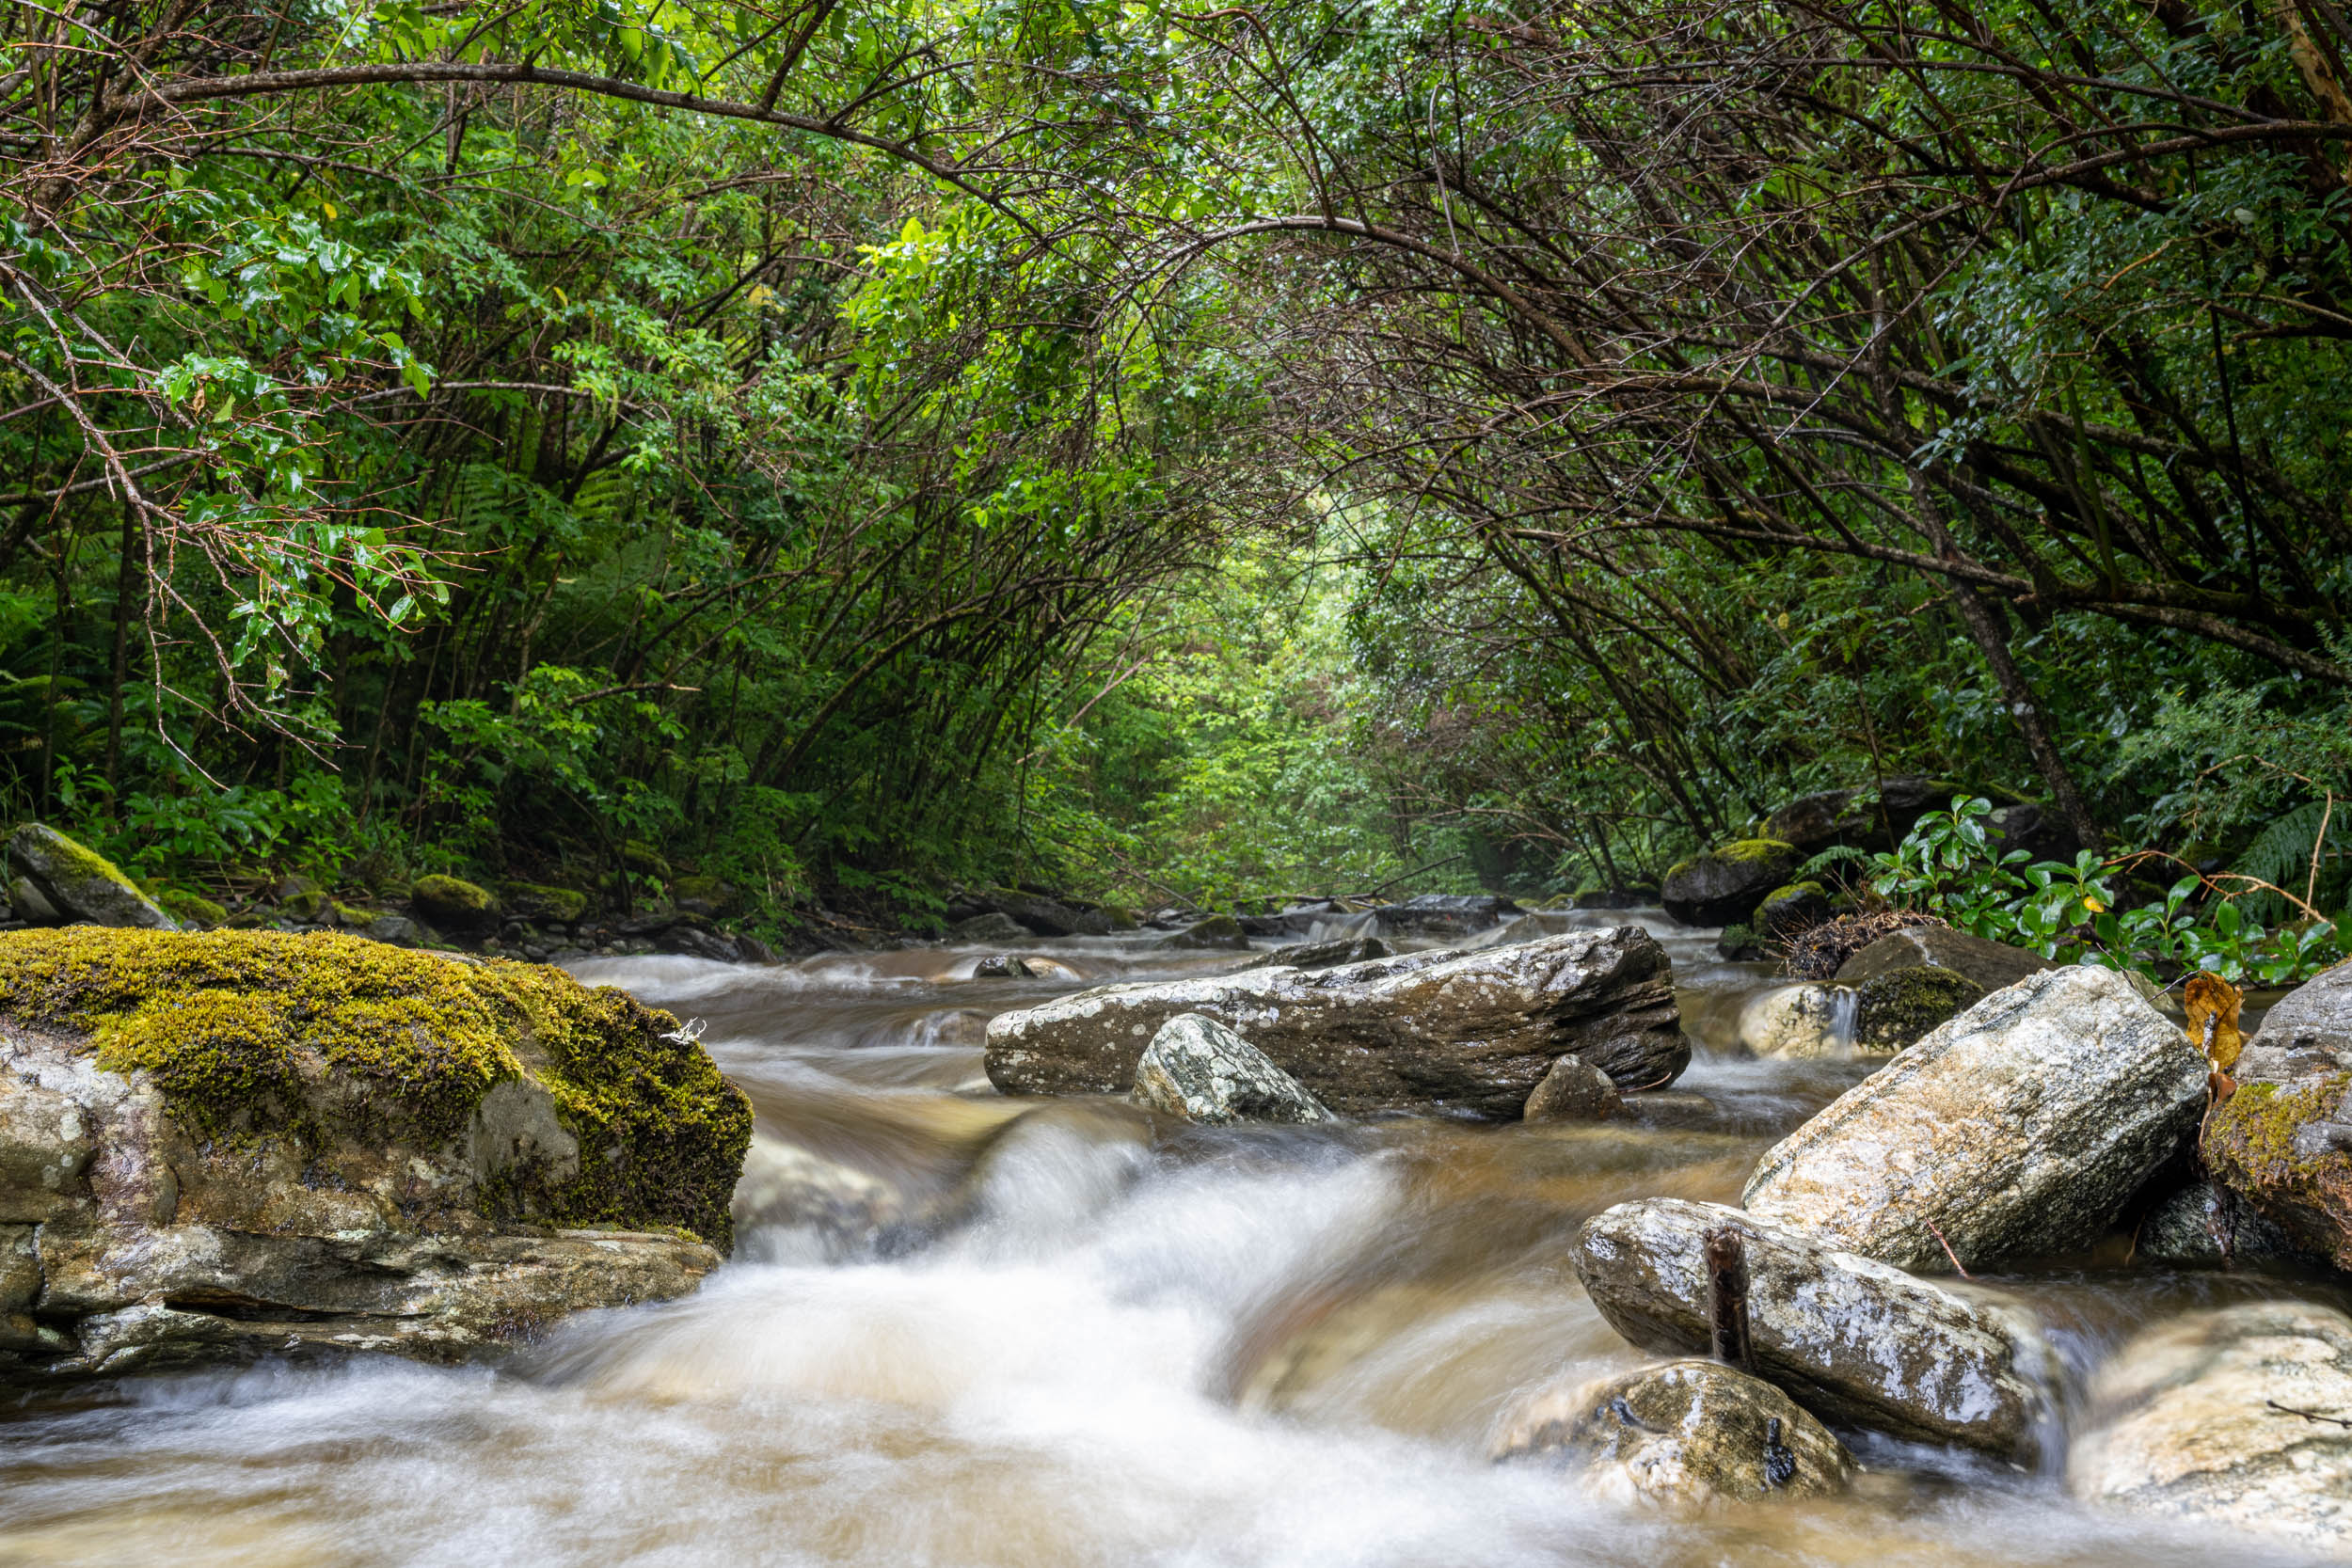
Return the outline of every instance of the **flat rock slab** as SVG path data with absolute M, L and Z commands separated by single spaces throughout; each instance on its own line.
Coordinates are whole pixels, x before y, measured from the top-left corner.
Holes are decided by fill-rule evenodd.
M 1656 1197 L 1619 1205 L 1587 1221 L 1578 1239 L 1574 1265 L 1595 1305 L 1626 1339 L 1645 1351 L 1684 1354 L 1707 1351 L 1712 1344 L 1708 1237 L 1720 1230 L 1737 1237 L 1744 1259 L 1751 1370 L 1823 1419 L 1921 1442 L 1960 1446 L 2029 1465 L 2043 1449 L 2054 1408 L 2044 1383 L 2053 1359 L 2031 1320 L 2014 1308 L 1963 1296 L 1868 1259 L 1835 1250 L 1788 1228 L 1721 1205 Z
M 2197 1125 L 2205 1101 L 2207 1063 L 2180 1029 L 2155 1011 L 2130 977 L 2104 969 L 2074 968 L 2039 973 L 1979 1002 L 1896 1056 L 1769 1151 L 1746 1185 L 1742 1202 L 1753 1213 L 1798 1227 L 1825 1244 L 1912 1269 L 1935 1271 L 2017 1257 L 2072 1252 L 2098 1239 L 2121 1209 Z
M 1531 1092 L 1562 1054 L 1578 1054 L 1627 1088 L 1661 1087 L 1688 1065 L 1665 953 L 1638 927 L 1617 927 L 1473 953 L 1429 952 L 1311 972 L 1285 969 L 1094 989 L 996 1018 L 989 1026 L 985 1068 L 1000 1091 L 1025 1094 L 1124 1094 L 1133 1086 L 1137 1062 L 1159 1027 L 1180 1013 L 1199 1013 L 1242 1035 L 1324 1104 L 1344 1114 L 1445 1109 L 1501 1120 L 1518 1117 Z
M 1770 1384 L 1712 1360 L 1684 1360 L 1538 1396 L 1519 1411 L 1493 1450 L 1498 1462 L 1554 1459 L 1577 1468 L 1586 1490 L 1612 1500 L 1685 1506 L 1724 1500 L 1744 1502 L 1836 1495 L 1848 1489 L 1856 1466 L 1845 1447 L 1815 1418 Z
M 2352 1429 L 2342 1423 L 2352 1418 L 2352 1318 L 2309 1302 L 2260 1302 L 2186 1315 L 2152 1328 L 2126 1345 L 2093 1380 L 2088 1393 L 2092 1424 L 2069 1453 L 2068 1481 L 2076 1497 L 2093 1504 L 2264 1532 L 2305 1547 L 2338 1555 L 2352 1549 Z

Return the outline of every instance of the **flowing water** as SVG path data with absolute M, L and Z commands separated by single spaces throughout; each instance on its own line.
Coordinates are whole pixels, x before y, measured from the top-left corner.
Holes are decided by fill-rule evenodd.
M 1662 925 L 1699 1055 L 1676 1090 L 1643 1098 L 1638 1118 L 1593 1127 L 1489 1127 L 1402 1117 L 1327 1129 L 1191 1130 L 1155 1144 L 1142 1117 L 1110 1101 L 1015 1102 L 990 1091 L 979 1064 L 986 1018 L 1086 983 L 1204 971 L 1233 956 L 1165 954 L 1139 938 L 1030 944 L 1069 972 L 1053 981 L 973 978 L 977 949 L 929 948 L 751 970 L 669 957 L 594 961 L 578 973 L 710 1022 L 703 1040 L 759 1111 L 736 1257 L 691 1300 L 575 1320 L 502 1368 L 449 1370 L 364 1360 L 132 1380 L 0 1416 L 0 1563 L 310 1565 L 657 1564 L 1500 1568 L 1544 1564 L 2170 1565 L 2281 1563 L 2280 1547 L 2084 1512 L 2056 1479 L 1853 1438 L 1870 1472 L 1850 1498 L 1684 1518 L 1601 1505 L 1551 1468 L 1488 1464 L 1486 1448 L 1519 1400 L 1639 1361 L 1588 1305 L 1565 1259 L 1580 1221 L 1608 1204 L 1653 1193 L 1731 1201 L 1757 1154 L 1867 1069 L 1852 1061 L 1756 1062 L 1725 1052 L 1765 970 L 1714 961 L 1708 938 Z M 2010 1281 L 2042 1307 L 2077 1376 L 2140 1323 L 2177 1308 L 2264 1292 L 2328 1293 L 2312 1280 L 2126 1268 L 2113 1248 Z

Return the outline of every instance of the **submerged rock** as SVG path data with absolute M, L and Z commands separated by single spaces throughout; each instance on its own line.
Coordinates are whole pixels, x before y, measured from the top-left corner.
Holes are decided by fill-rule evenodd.
M 1282 947 L 1249 963 L 1246 968 L 1288 967 L 1303 970 L 1320 970 L 1391 957 L 1392 949 L 1376 936 L 1334 939 Z
M 2185 1315 L 2150 1329 L 2126 1345 L 2094 1378 L 2087 1394 L 2092 1424 L 2072 1448 L 2067 1474 L 2074 1495 L 2089 1503 L 2262 1532 L 2305 1548 L 2340 1555 L 2352 1546 L 2352 1321 L 2342 1312 L 2311 1303 L 2259 1302 Z
M 1929 964 L 1892 970 L 1867 980 L 1854 990 L 1852 1026 L 1854 1048 L 1868 1054 L 1890 1054 L 1910 1046 L 1988 994 L 1984 987 L 1957 971 Z
M 1846 1054 L 1852 1047 L 1853 996 L 1850 990 L 1820 984 L 1800 984 L 1761 991 L 1743 1005 L 1738 1023 L 1739 1042 L 1759 1058 L 1814 1058 Z
M 33 893 L 32 898 L 17 897 L 20 918 L 40 921 L 45 908 L 51 920 L 84 920 L 102 927 L 175 931 L 179 925 L 108 861 L 56 830 L 39 822 L 18 826 L 8 840 L 8 855 L 21 881 Z
M 1614 1082 L 1606 1073 L 1574 1054 L 1560 1056 L 1530 1095 L 1523 1111 L 1523 1120 L 1533 1122 L 1586 1121 L 1609 1118 L 1623 1113 L 1623 1099 Z
M 1943 925 L 1916 925 L 1896 930 L 1863 946 L 1842 961 L 1834 976 L 1839 983 L 1856 987 L 1901 970 L 1931 965 L 1964 975 L 1987 992 L 1997 991 L 2034 974 L 2059 967 L 2029 951 L 1976 937 Z
M 1230 914 L 1210 915 L 1193 924 L 1183 930 L 1158 940 L 1156 945 L 1168 949 L 1247 950 L 1250 940 L 1239 921 Z
M 2215 1181 L 2244 1197 L 2296 1242 L 2344 1268 L 2352 1268 L 2352 962 L 2317 975 L 2273 1006 L 2232 1069 L 2239 1086 L 2206 1117 L 2201 1145 L 2204 1162 Z
M 1524 912 L 1520 905 L 1509 897 L 1492 895 L 1417 895 L 1393 905 L 1379 906 L 1373 911 L 1375 920 L 1383 931 L 1438 936 L 1460 936 L 1481 931 Z
M 2208 1180 L 2196 1180 L 2178 1189 L 2150 1208 L 2139 1226 L 2134 1255 L 2150 1261 L 2199 1265 L 2311 1260 L 2313 1255 L 2235 1194 Z
M 1742 1202 L 1753 1213 L 1798 1227 L 1824 1243 L 1913 1269 L 1941 1270 L 1954 1255 L 1963 1268 L 2015 1256 L 2069 1252 L 2092 1243 L 2196 1124 L 2205 1102 L 2206 1061 L 2177 1028 L 2153 1009 L 2134 978 L 2105 969 L 2073 968 L 2039 974 L 1974 1006 L 1853 1087 L 1768 1152 L 1746 1185 Z
M 1240 1035 L 1211 1019 L 1187 1012 L 1163 1024 L 1138 1062 L 1130 1099 L 1134 1104 L 1199 1123 L 1218 1125 L 1248 1121 L 1311 1123 L 1335 1120 L 1329 1110 Z
M 1792 845 L 1774 839 L 1748 839 L 1722 845 L 1671 867 L 1661 886 L 1661 902 L 1670 917 L 1685 925 L 1721 927 L 1747 921 L 1770 892 L 1786 884 L 1803 858 Z
M 2050 1355 L 2035 1326 L 2022 1313 L 1972 1300 L 1871 1259 L 1837 1251 L 1786 1227 L 1720 1205 L 1655 1197 L 1618 1205 L 1587 1221 L 1578 1239 L 1574 1265 L 1596 1307 L 1627 1339 L 1645 1351 L 1685 1354 L 1708 1351 L 1714 1342 L 1707 1239 L 1718 1231 L 1736 1238 L 1743 1259 L 1749 1369 L 1822 1418 L 1921 1442 L 1957 1445 L 2026 1465 L 2039 1453 L 2052 1405 L 2043 1384 Z
M 1682 1360 L 1537 1397 L 1519 1411 L 1491 1450 L 1497 1462 L 1550 1458 L 1577 1466 L 1587 1490 L 1612 1501 L 1680 1505 L 1829 1496 L 1847 1490 L 1855 1469 L 1851 1453 L 1820 1422 L 1770 1384 L 1712 1360 Z
M 226 931 L 194 936 L 78 928 L 0 937 L 0 1226 L 33 1224 L 39 1293 L 24 1305 L 45 1337 L 0 1353 L 0 1375 L 80 1376 L 300 1345 L 380 1350 L 441 1360 L 496 1347 L 567 1312 L 690 1291 L 731 1241 L 728 1206 L 750 1132 L 749 1105 L 669 1016 L 548 969 L 421 954 L 342 935 Z
M 1429 952 L 1314 972 L 1276 968 L 1180 981 L 1100 987 L 998 1017 L 990 1024 L 985 1067 L 1004 1093 L 1125 1093 L 1147 1042 L 1170 1017 L 1196 1011 L 1243 1034 L 1325 1104 L 1343 1113 L 1445 1107 L 1497 1119 L 1517 1118 L 1537 1082 L 1564 1053 L 1582 1056 L 1627 1087 L 1656 1087 L 1673 1080 L 1688 1063 L 1664 952 L 1639 928 L 1618 927 L 1474 953 Z

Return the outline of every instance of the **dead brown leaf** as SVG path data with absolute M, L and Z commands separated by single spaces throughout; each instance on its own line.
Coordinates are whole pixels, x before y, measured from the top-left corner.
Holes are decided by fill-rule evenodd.
M 2224 1075 L 2236 1062 L 2244 1045 L 2239 1024 L 2242 995 L 2237 989 L 2210 973 L 2201 972 L 2189 977 L 2184 990 L 2184 1006 L 2187 1017 L 2187 1037 Z

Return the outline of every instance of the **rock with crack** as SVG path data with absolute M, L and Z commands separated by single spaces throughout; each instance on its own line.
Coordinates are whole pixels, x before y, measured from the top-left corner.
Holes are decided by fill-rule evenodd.
M 2312 1303 L 2271 1301 L 2196 1312 L 2157 1324 L 2128 1343 L 2093 1379 L 2088 1390 L 2089 1426 L 2070 1451 L 2066 1476 L 2075 1497 L 2099 1506 L 2264 1533 L 2290 1545 L 2336 1557 L 2352 1553 L 2352 1318 Z
M 1821 1111 L 1765 1155 L 1746 1185 L 1742 1202 L 1753 1213 L 1800 1228 L 1825 1244 L 1916 1270 L 1942 1270 L 1954 1259 L 1964 1268 L 2013 1257 L 2074 1251 L 2095 1241 L 2198 1122 L 2206 1100 L 2207 1063 L 2180 1029 L 2153 1009 L 2135 976 L 2086 967 L 2043 972 L 1988 997 L 1935 1030 Z
M 1426 952 L 1313 972 L 1279 968 L 1176 981 L 1101 987 L 996 1018 L 990 1025 L 985 1063 L 991 1081 L 1006 1093 L 1126 1093 L 1146 1045 L 1168 1019 L 1198 1012 L 1243 1035 L 1326 1105 L 1342 1113 L 1443 1109 L 1496 1119 L 1517 1118 L 1533 1089 L 1562 1053 L 1576 1053 L 1628 1088 L 1663 1086 L 1688 1065 L 1666 955 L 1637 927 L 1616 927 L 1475 953 Z
M 1770 1384 L 1714 1360 L 1686 1359 L 1536 1396 L 1517 1412 L 1490 1451 L 1497 1462 L 1548 1460 L 1574 1467 L 1587 1491 L 1614 1502 L 1683 1506 L 1832 1496 L 1847 1491 L 1856 1468 L 1851 1453 L 1820 1421 Z
M 675 1296 L 691 1291 L 731 1242 L 728 1206 L 750 1132 L 749 1105 L 670 1017 L 548 968 L 411 952 L 352 936 L 238 931 L 188 935 L 82 927 L 0 937 L 0 1250 L 31 1251 L 33 1291 L 0 1267 L 0 1378 L 80 1377 L 298 1347 L 380 1350 L 441 1360 L 497 1348 L 571 1311 Z
M 1202 1124 L 1224 1125 L 1251 1121 L 1302 1124 L 1335 1120 L 1329 1110 L 1245 1038 L 1210 1018 L 1187 1012 L 1163 1024 L 1139 1060 L 1130 1099 L 1138 1106 Z
M 2055 1361 L 2033 1320 L 2008 1304 L 1964 1296 L 1868 1259 L 1836 1251 L 1796 1231 L 1721 1205 L 1658 1197 L 1619 1205 L 1587 1221 L 1578 1239 L 1574 1265 L 1595 1305 L 1620 1334 L 1644 1351 L 1686 1354 L 1708 1351 L 1714 1343 L 1714 1300 L 1706 1253 L 1710 1235 L 1736 1237 L 1744 1265 L 1748 1370 L 1773 1384 L 1822 1419 L 1921 1442 L 1959 1446 L 2026 1465 L 2042 1450 L 2053 1407 L 2046 1382 Z

